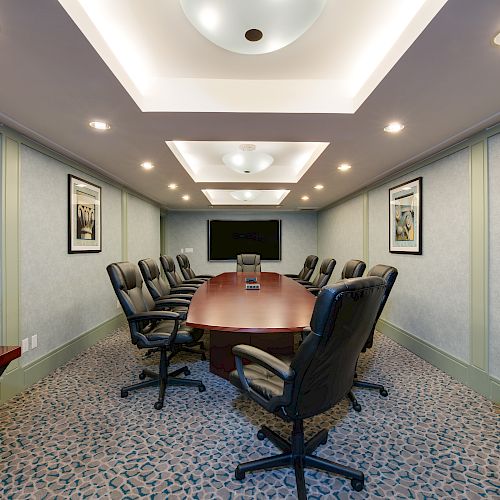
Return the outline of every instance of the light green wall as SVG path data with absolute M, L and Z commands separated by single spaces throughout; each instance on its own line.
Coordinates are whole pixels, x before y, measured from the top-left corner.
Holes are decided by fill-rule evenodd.
M 168 212 L 167 217 L 168 231 L 167 254 L 174 256 L 180 253 L 183 248 L 193 248 L 193 253 L 188 254 L 193 269 L 199 274 L 216 274 L 235 270 L 235 262 L 208 262 L 208 251 L 207 220 L 214 219 L 248 220 L 257 219 L 282 219 L 282 261 L 264 261 L 261 268 L 265 271 L 284 273 L 297 273 L 302 267 L 306 256 L 310 254 L 317 254 L 317 216 L 315 212 L 232 212 L 211 210 L 200 212 Z
M 500 212 L 500 183 L 500 125 L 443 151 L 363 190 L 321 211 L 318 216 L 318 245 L 321 257 L 329 253 L 336 259 L 335 251 L 346 259 L 345 245 L 337 241 L 335 232 L 345 233 L 351 224 L 363 223 L 363 254 L 369 267 L 379 263 L 392 265 L 398 268 L 399 276 L 378 326 L 379 330 L 479 392 L 494 400 L 500 400 L 500 327 L 500 317 L 496 304 L 500 291 L 500 261 L 499 256 L 500 236 L 494 215 Z M 423 176 L 423 255 L 390 254 L 388 250 L 388 188 L 419 176 Z M 352 242 L 352 259 L 359 254 L 359 234 Z
M 69 360 L 82 350 L 104 337 L 124 322 L 105 269 L 107 264 L 127 258 L 129 247 L 135 260 L 141 248 L 159 255 L 159 207 L 152 202 L 128 190 L 95 172 L 44 147 L 6 127 L 0 127 L 2 179 L 2 273 L 2 344 L 20 345 L 23 338 L 38 334 L 38 347 L 25 352 L 20 359 L 10 364 L 0 383 L 0 400 L 4 400 L 21 391 Z M 67 254 L 68 173 L 84 178 L 102 187 L 102 252 L 93 254 Z

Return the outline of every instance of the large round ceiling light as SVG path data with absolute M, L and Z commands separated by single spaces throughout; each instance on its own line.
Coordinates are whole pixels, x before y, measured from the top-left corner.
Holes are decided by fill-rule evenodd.
M 264 171 L 271 166 L 274 160 L 272 156 L 264 152 L 256 151 L 254 145 L 250 144 L 241 144 L 238 151 L 225 154 L 222 158 L 223 163 L 230 168 L 235 171 L 242 174 L 253 174 Z
M 305 33 L 317 19 L 326 5 L 326 0 L 281 0 L 277 1 L 261 0 L 179 0 L 186 16 L 193 25 L 202 35 L 215 44 L 227 50 L 242 54 L 264 54 L 278 50 L 292 43 Z
M 240 190 L 236 191 L 233 191 L 229 194 L 236 200 L 245 202 L 254 201 L 260 194 L 261 193 L 257 191 L 247 190 Z

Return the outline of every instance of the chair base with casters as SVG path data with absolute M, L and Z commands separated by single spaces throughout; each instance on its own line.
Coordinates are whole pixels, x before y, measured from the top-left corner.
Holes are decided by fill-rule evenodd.
M 206 361 L 206 348 L 203 341 L 198 342 L 194 343 L 193 344 L 189 346 L 185 346 L 180 349 L 180 351 L 189 353 L 197 355 L 200 355 L 202 361 Z M 198 346 L 198 349 L 194 348 Z
M 388 396 L 388 392 L 383 385 L 375 383 L 358 380 L 355 378 L 353 383 L 353 387 L 358 387 L 362 388 L 378 390 L 381 396 L 386 397 Z M 362 408 L 352 391 L 350 391 L 347 396 L 351 403 L 354 410 L 360 412 Z
M 350 479 L 352 488 L 356 491 L 361 491 L 364 486 L 364 477 L 363 473 L 347 466 L 316 456 L 312 454 L 318 446 L 326 444 L 328 437 L 328 431 L 324 428 L 306 442 L 304 436 L 303 419 L 293 420 L 293 426 L 290 441 L 286 440 L 264 425 L 258 432 L 257 436 L 259 440 L 269 439 L 282 453 L 238 465 L 235 471 L 235 479 L 240 480 L 245 478 L 246 473 L 261 470 L 278 467 L 294 467 L 297 489 L 297 496 L 299 500 L 307 499 L 304 471 L 307 468 L 313 468 L 341 475 Z
M 160 347 L 160 364 L 158 373 L 148 369 L 143 369 L 138 378 L 144 381 L 132 385 L 121 388 L 121 398 L 128 397 L 130 391 L 141 389 L 147 387 L 159 385 L 159 392 L 158 401 L 154 403 L 154 408 L 158 410 L 163 409 L 166 390 L 166 386 L 193 386 L 198 387 L 199 392 L 204 392 L 206 389 L 201 380 L 177 378 L 181 374 L 188 376 L 190 373 L 189 367 L 185 366 L 168 373 L 168 367 L 171 359 L 178 351 L 174 351 L 168 357 L 166 347 Z M 152 380 L 145 380 L 147 376 Z

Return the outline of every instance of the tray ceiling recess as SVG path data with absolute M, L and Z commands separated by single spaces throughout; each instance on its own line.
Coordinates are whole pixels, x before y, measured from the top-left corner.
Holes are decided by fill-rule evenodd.
M 329 144 L 328 142 L 258 142 L 246 141 L 166 141 L 167 145 L 180 163 L 195 182 L 204 183 L 297 183 L 319 157 Z
M 157 112 L 249 112 L 272 113 L 354 113 L 442 8 L 447 0 L 281 0 L 277 1 L 261 0 L 177 0 L 140 2 L 136 0 L 58 0 L 142 111 Z

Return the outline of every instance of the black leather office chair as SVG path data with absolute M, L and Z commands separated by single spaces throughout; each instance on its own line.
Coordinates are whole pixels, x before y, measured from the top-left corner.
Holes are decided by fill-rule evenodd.
M 300 346 L 293 359 L 288 363 L 252 346 L 240 345 L 233 347 L 237 370 L 230 373 L 230 382 L 241 389 L 265 409 L 294 425 L 289 442 L 264 425 L 256 434 L 259 440 L 267 438 L 281 450 L 281 454 L 237 465 L 235 472 L 236 479 L 243 479 L 248 472 L 275 467 L 292 466 L 295 471 L 298 499 L 306 499 L 304 470 L 307 466 L 343 475 L 351 480 L 352 487 L 357 491 L 362 491 L 364 484 L 364 476 L 362 472 L 311 454 L 318 446 L 327 442 L 328 432 L 325 428 L 305 442 L 304 437 L 303 420 L 325 412 L 344 398 L 351 388 L 357 359 L 367 339 L 385 289 L 385 281 L 377 276 L 344 280 L 322 290 L 317 299 L 310 324 L 311 332 Z M 243 360 L 250 361 L 248 365 L 243 365 Z
M 306 257 L 303 268 L 301 270 L 298 274 L 285 274 L 285 276 L 293 279 L 300 280 L 309 281 L 311 278 L 316 266 L 318 261 L 318 257 L 314 255 L 310 255 Z
M 161 409 L 164 404 L 166 385 L 177 385 L 196 386 L 202 393 L 205 389 L 202 381 L 180 378 L 175 378 L 182 374 L 189 375 L 189 369 L 185 366 L 168 374 L 168 368 L 171 357 L 177 353 L 180 346 L 192 343 L 193 339 L 192 335 L 193 329 L 186 327 L 181 328 L 181 316 L 175 312 L 155 309 L 155 305 L 147 294 L 143 293 L 141 277 L 135 266 L 129 262 L 121 262 L 108 265 L 107 270 L 114 290 L 128 320 L 132 343 L 140 349 L 160 349 L 160 365 L 158 374 L 148 369 L 144 369 L 138 377 L 143 381 L 147 376 L 153 379 L 121 388 L 121 396 L 127 398 L 129 391 L 159 384 L 159 392 L 158 401 L 153 405 L 157 409 Z M 171 354 L 167 355 L 168 350 Z
M 362 277 L 363 274 L 366 268 L 366 263 L 360 260 L 352 259 L 347 261 L 342 271 L 341 275 L 341 279 L 353 278 Z
M 238 254 L 237 257 L 237 267 L 236 272 L 261 272 L 261 262 L 260 255 L 254 254 Z
M 398 270 L 391 266 L 379 264 L 370 269 L 366 276 L 371 277 L 379 277 L 385 280 L 386 286 L 385 291 L 376 316 L 370 330 L 368 338 L 362 350 L 364 352 L 373 346 L 373 337 L 377 322 L 383 310 L 398 274 Z M 383 385 L 375 383 L 363 381 L 357 379 L 357 375 L 356 371 L 353 383 L 353 387 L 358 387 L 378 390 L 383 397 L 388 397 L 388 392 Z M 351 390 L 348 395 L 353 407 L 357 412 L 361 411 L 361 407 Z
M 311 282 L 304 280 L 295 280 L 299 283 L 306 287 L 309 291 L 315 295 L 317 295 L 323 287 L 327 285 L 330 279 L 336 264 L 336 260 L 331 258 L 325 258 L 322 262 L 318 273 L 314 280 Z
M 139 261 L 138 265 L 147 288 L 155 303 L 162 305 L 167 298 L 171 302 L 178 297 L 190 301 L 197 288 L 191 287 L 175 287 L 176 294 L 168 295 L 174 289 L 170 289 L 161 274 L 158 266 L 153 259 L 148 258 Z M 206 350 L 202 338 L 204 333 L 202 329 L 197 329 L 192 331 L 193 342 L 183 346 L 179 349 L 182 351 L 200 355 L 202 360 L 206 359 Z M 184 313 L 184 319 L 190 304 L 176 306 L 172 308 L 173 312 Z
M 183 278 L 187 280 L 192 279 L 201 279 L 206 280 L 211 279 L 214 275 L 196 275 L 192 269 L 190 263 L 189 258 L 184 254 L 180 254 L 175 256 L 182 274 Z
M 175 263 L 172 257 L 165 255 L 160 255 L 160 262 L 164 271 L 166 277 L 170 286 L 173 287 L 189 286 L 197 288 L 204 284 L 205 280 L 198 279 L 194 279 L 184 280 L 177 272 L 175 267 Z

